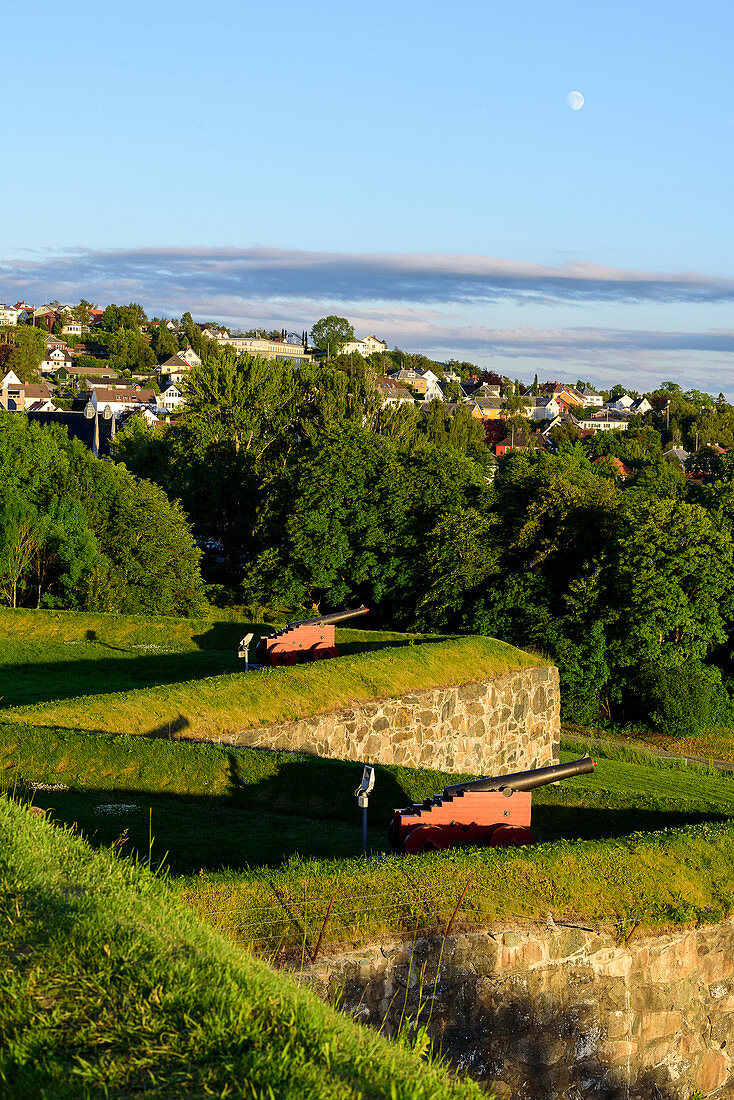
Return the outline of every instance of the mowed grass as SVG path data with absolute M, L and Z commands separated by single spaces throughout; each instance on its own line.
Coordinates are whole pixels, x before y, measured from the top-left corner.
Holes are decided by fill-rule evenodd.
M 167 883 L 133 862 L 121 860 L 108 851 L 95 853 L 69 830 L 55 829 L 8 798 L 0 798 L 0 952 L 12 964 L 0 968 L 0 1093 L 15 1100 L 111 1097 L 246 1097 L 250 1100 L 389 1100 L 457 1100 L 485 1095 L 469 1080 L 459 1080 L 333 1010 L 288 979 L 221 938 L 187 908 L 175 903 Z
M 542 663 L 539 658 L 491 638 L 381 635 L 371 631 L 345 631 L 336 635 L 342 654 L 338 659 L 292 667 L 212 675 L 237 666 L 236 648 L 187 650 L 174 654 L 120 647 L 99 640 L 51 643 L 4 637 L 1 692 L 6 709 L 0 712 L 0 720 L 25 721 L 37 725 L 151 736 L 176 736 L 193 740 L 213 738 L 245 728 L 353 707 L 376 697 L 392 697 L 440 686 L 487 678 Z M 134 644 L 154 646 L 159 636 L 151 623 L 147 642 Z M 226 631 L 244 631 L 244 625 L 226 623 Z
M 308 861 L 308 912 L 320 923 L 334 878 L 345 875 L 345 896 L 361 896 L 360 881 L 367 873 L 369 898 L 373 861 L 361 859 L 361 815 L 353 795 L 361 774 L 361 764 L 283 753 L 174 742 L 7 725 L 0 727 L 0 761 L 6 789 L 27 795 L 56 822 L 75 826 L 96 845 L 116 844 L 121 852 L 159 862 L 175 874 L 187 876 L 183 897 L 221 928 L 264 950 L 275 950 L 283 937 L 294 948 L 306 912 L 285 930 L 272 891 L 263 899 L 261 883 L 271 881 L 303 900 L 303 860 Z M 604 909 L 611 895 L 603 878 L 587 877 L 575 895 L 580 865 L 574 853 L 579 841 L 593 845 L 579 859 L 596 866 L 641 831 L 655 831 L 657 849 L 674 842 L 678 828 L 695 824 L 716 829 L 734 814 L 734 777 L 697 768 L 685 768 L 630 752 L 631 759 L 605 757 L 599 745 L 597 772 L 535 791 L 532 828 L 538 845 L 518 855 L 523 867 L 537 859 L 544 865 L 546 847 L 560 845 L 552 882 L 541 874 L 528 894 L 519 889 L 508 896 L 503 883 L 508 872 L 504 862 L 489 872 L 505 908 L 480 905 L 476 919 L 491 919 L 507 910 L 517 916 L 532 916 L 545 906 L 560 920 L 572 914 L 589 920 L 602 913 L 626 920 L 630 909 Z M 433 927 L 443 910 L 434 908 L 437 891 L 447 904 L 456 894 L 432 884 L 430 862 L 411 857 L 394 861 L 403 869 L 396 873 L 385 907 L 363 900 L 356 929 L 365 937 L 404 930 L 403 914 L 409 911 Z M 460 777 L 430 770 L 378 765 L 369 811 L 368 851 L 378 855 L 389 853 L 386 831 L 394 808 L 420 801 Z M 654 877 L 637 895 L 636 910 L 649 923 L 692 919 L 684 891 L 673 905 L 678 879 L 662 899 Z M 696 855 L 691 875 L 720 878 L 719 885 L 699 883 L 704 891 L 694 911 L 719 911 L 732 886 L 719 863 L 725 847 L 709 866 Z M 488 850 L 455 852 L 449 859 L 446 883 L 479 860 L 489 866 L 515 855 Z M 422 897 L 427 882 L 427 908 L 411 909 L 416 889 Z M 264 929 L 249 916 L 264 912 L 276 923 Z M 583 747 L 571 745 L 561 754 L 564 760 L 582 755 Z M 670 874 L 665 855 L 659 873 Z M 340 934 L 338 920 L 329 936 Z

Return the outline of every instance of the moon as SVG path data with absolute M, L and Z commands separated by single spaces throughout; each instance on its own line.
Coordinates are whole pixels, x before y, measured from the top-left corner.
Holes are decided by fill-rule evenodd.
M 572 110 L 577 111 L 581 109 L 584 104 L 584 96 L 578 91 L 570 91 L 567 97 L 567 101 L 568 105 Z

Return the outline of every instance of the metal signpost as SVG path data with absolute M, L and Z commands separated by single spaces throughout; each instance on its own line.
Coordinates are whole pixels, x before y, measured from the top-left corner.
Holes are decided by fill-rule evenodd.
M 363 774 L 360 786 L 355 791 L 355 796 L 357 799 L 358 805 L 362 810 L 362 840 L 363 854 L 366 854 L 367 848 L 367 814 L 369 795 L 374 786 L 375 779 L 374 768 L 365 764 Z

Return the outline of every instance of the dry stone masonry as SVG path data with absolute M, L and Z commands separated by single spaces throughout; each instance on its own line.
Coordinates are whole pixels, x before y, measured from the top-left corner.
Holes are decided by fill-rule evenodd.
M 425 1024 L 453 1062 L 484 1083 L 493 1082 L 496 1097 L 529 1100 L 690 1100 L 695 1096 L 734 1097 L 734 921 L 723 923 L 625 943 L 623 938 L 582 928 L 539 925 L 486 931 L 407 943 L 396 939 L 320 960 L 299 970 L 299 979 L 355 1017 L 393 1035 L 401 1017 Z
M 458 687 L 437 688 L 391 699 L 375 700 L 345 712 L 319 715 L 287 723 L 223 732 L 216 740 L 226 744 L 310 753 L 335 759 L 425 767 L 452 772 L 482 774 L 529 769 L 557 763 L 560 731 L 560 697 L 558 671 L 553 667 L 527 668 L 489 680 L 468 683 Z

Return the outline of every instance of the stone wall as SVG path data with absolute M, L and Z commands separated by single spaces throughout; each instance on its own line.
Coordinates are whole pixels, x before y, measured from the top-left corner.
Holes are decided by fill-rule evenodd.
M 401 1016 L 425 1023 L 453 1062 L 481 1081 L 494 1083 L 497 1096 L 521 1100 L 690 1100 L 698 1091 L 705 1096 L 733 1097 L 734 1089 L 734 921 L 626 942 L 623 938 L 582 928 L 538 925 L 450 936 L 446 941 L 423 939 L 411 944 L 396 940 L 324 959 L 301 969 L 299 978 L 361 1020 L 393 1033 Z
M 482 774 L 527 769 L 557 763 L 560 731 L 560 697 L 558 671 L 554 667 L 527 668 L 486 681 L 473 682 L 457 687 L 436 688 L 396 698 L 375 700 L 345 712 L 318 715 L 287 723 L 222 733 L 217 739 L 220 743 L 309 753 L 344 760 L 429 767 L 438 770 Z

